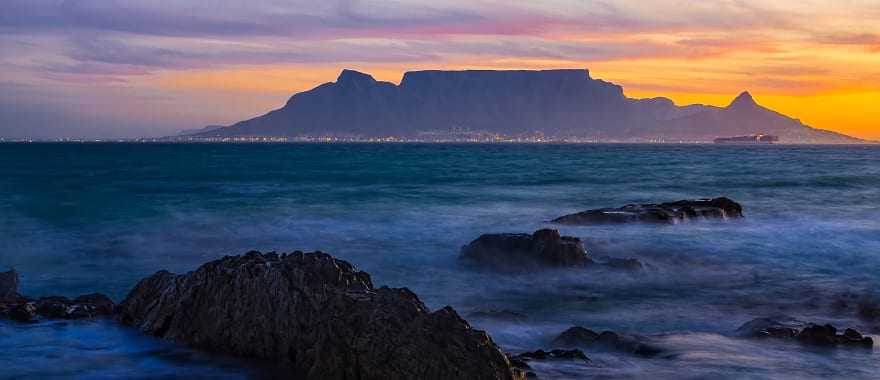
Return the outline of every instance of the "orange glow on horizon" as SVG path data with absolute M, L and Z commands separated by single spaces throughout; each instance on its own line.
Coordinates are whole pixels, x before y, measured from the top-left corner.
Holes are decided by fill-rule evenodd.
M 343 68 L 350 68 L 370 74 L 378 80 L 398 83 L 406 71 L 431 69 L 452 70 L 477 69 L 528 69 L 589 68 L 593 78 L 606 80 L 623 86 L 627 96 L 635 98 L 668 97 L 679 105 L 698 104 L 725 106 L 741 91 L 749 90 L 761 105 L 798 119 L 812 127 L 831 130 L 866 139 L 880 140 L 880 92 L 870 90 L 871 84 L 846 90 L 834 88 L 835 82 L 815 72 L 806 72 L 795 76 L 810 86 L 786 87 L 787 83 L 775 80 L 772 73 L 755 74 L 732 67 L 716 66 L 720 60 L 704 59 L 694 62 L 666 59 L 631 61 L 581 62 L 562 60 L 498 58 L 477 63 L 471 62 L 410 65 L 406 67 L 395 65 L 341 64 L 335 67 L 302 65 L 294 66 L 287 65 L 227 67 L 217 69 L 164 72 L 148 78 L 153 86 L 179 91 L 183 90 L 209 94 L 217 92 L 270 95 L 274 102 L 267 105 L 265 95 L 246 107 L 246 115 L 226 115 L 228 121 L 241 120 L 280 107 L 287 98 L 295 93 L 308 90 L 324 83 L 334 81 Z M 746 60 L 751 57 L 746 54 L 738 59 Z M 729 65 L 732 58 L 724 57 Z

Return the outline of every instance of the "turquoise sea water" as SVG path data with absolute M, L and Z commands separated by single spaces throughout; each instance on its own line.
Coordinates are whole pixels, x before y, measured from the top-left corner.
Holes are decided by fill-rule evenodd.
M 476 327 L 487 330 L 504 349 L 512 351 L 548 348 L 550 339 L 571 325 L 644 334 L 675 354 L 664 358 L 647 359 L 592 352 L 593 366 L 556 365 L 540 368 L 549 378 L 875 378 L 880 377 L 880 353 L 848 350 L 816 351 L 793 345 L 735 339 L 732 331 L 751 318 L 781 313 L 806 320 L 880 333 L 880 327 L 829 307 L 836 293 L 873 293 L 880 285 L 880 146 L 558 145 L 275 144 L 271 145 L 56 144 L 0 144 L 0 271 L 13 265 L 22 275 L 22 292 L 30 296 L 78 294 L 100 290 L 119 302 L 138 279 L 161 269 L 184 272 L 212 259 L 249 250 L 325 250 L 371 273 L 376 284 L 410 287 L 433 309 L 450 304 L 464 316 L 485 306 L 527 314 L 527 324 L 469 319 Z M 0 377 L 245 377 L 265 374 L 259 365 L 199 353 L 141 336 L 104 320 L 20 325 L 0 321 L 0 369 Z M 469 271 L 456 260 L 460 247 L 485 232 L 533 232 L 554 217 L 591 208 L 726 195 L 745 205 L 745 220 L 674 225 L 561 227 L 562 233 L 583 238 L 592 254 L 638 258 L 649 267 L 644 273 L 542 272 L 510 277 Z

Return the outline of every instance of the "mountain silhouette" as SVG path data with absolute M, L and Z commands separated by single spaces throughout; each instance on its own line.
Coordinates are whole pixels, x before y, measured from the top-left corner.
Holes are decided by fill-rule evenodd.
M 607 140 L 665 139 L 670 140 L 708 140 L 718 137 L 763 133 L 779 135 L 783 142 L 812 143 L 853 143 L 861 140 L 836 133 L 811 128 L 794 119 L 760 106 L 748 92 L 742 92 L 727 108 L 699 105 L 677 106 L 668 98 L 634 99 L 625 97 L 622 86 L 592 78 L 586 69 L 540 70 L 517 70 L 415 71 L 405 73 L 399 85 L 376 80 L 368 74 L 346 69 L 341 72 L 336 81 L 293 95 L 283 107 L 261 116 L 226 127 L 200 131 L 191 136 L 330 136 L 368 137 L 385 136 L 417 137 L 424 134 L 456 130 L 476 131 L 514 136 L 528 136 L 537 133 L 556 138 L 585 138 Z

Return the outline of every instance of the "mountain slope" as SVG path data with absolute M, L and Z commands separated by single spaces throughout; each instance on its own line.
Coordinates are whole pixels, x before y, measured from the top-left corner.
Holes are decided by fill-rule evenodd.
M 590 77 L 589 71 L 580 69 L 531 71 L 524 70 L 508 71 L 471 70 L 465 71 L 407 71 L 399 85 L 375 80 L 371 75 L 343 69 L 336 81 L 296 94 L 281 108 L 258 117 L 223 128 L 202 131 L 192 136 L 316 136 L 327 135 L 357 137 L 389 136 L 416 137 L 423 133 L 466 130 L 515 136 L 525 136 L 537 133 L 559 138 L 570 137 L 626 140 L 657 138 L 695 140 L 762 132 L 781 135 L 783 142 L 855 142 L 859 140 L 831 132 L 810 128 L 793 119 L 757 105 L 748 93 L 743 93 L 727 108 L 698 105 L 679 107 L 667 98 L 628 99 L 620 86 Z
M 702 111 L 691 115 L 662 122 L 656 127 L 656 132 L 665 138 L 674 139 L 712 139 L 718 137 L 748 135 L 760 132 L 779 136 L 782 142 L 817 143 L 857 143 L 861 140 L 833 132 L 811 128 L 803 124 L 799 120 L 792 118 L 759 105 L 748 92 L 743 92 L 728 106 L 724 108 L 706 108 Z

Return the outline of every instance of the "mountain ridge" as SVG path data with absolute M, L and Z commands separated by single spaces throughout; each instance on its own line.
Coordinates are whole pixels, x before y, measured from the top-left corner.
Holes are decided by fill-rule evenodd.
M 622 86 L 591 77 L 588 69 L 520 70 L 466 70 L 458 71 L 426 70 L 405 72 L 399 84 L 377 80 L 369 74 L 344 68 L 336 80 L 293 95 L 282 107 L 260 116 L 224 127 L 201 131 L 188 136 L 201 137 L 257 136 L 347 136 L 358 137 L 397 136 L 411 138 L 453 130 L 463 130 L 510 136 L 541 135 L 556 138 L 582 138 L 598 140 L 629 140 L 654 139 L 703 141 L 721 137 L 759 133 L 779 135 L 782 142 L 801 143 L 858 143 L 862 140 L 834 132 L 812 128 L 795 119 L 761 106 L 748 91 L 741 93 L 726 107 L 699 105 L 678 106 L 668 98 L 635 99 L 626 97 Z

